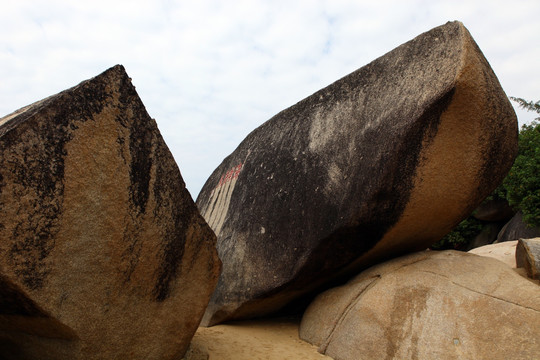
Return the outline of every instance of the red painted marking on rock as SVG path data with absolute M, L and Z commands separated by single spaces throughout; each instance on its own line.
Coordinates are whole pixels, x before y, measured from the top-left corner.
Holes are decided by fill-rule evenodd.
M 222 175 L 218 184 L 216 188 L 221 186 L 233 180 L 233 179 L 237 179 L 239 175 L 243 168 L 243 164 L 241 163 L 229 170 L 226 174 Z

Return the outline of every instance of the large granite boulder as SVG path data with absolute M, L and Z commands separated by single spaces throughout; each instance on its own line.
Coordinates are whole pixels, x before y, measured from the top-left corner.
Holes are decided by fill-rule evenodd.
M 122 66 L 115 66 L 96 77 L 0 119 L 0 359 L 179 359 L 185 351 L 200 321 L 218 278 L 220 265 L 215 246 L 215 236 L 199 213 L 185 186 L 178 168 L 159 132 L 155 121 L 150 118 Z
M 373 267 L 365 271 L 345 285 L 320 294 L 304 313 L 300 328 L 300 338 L 318 346 L 320 351 L 333 358 L 342 360 L 375 359 L 536 359 L 540 351 L 540 287 L 519 275 L 512 269 L 499 261 L 489 258 L 451 250 L 443 252 L 428 251 L 405 256 Z
M 514 111 L 491 68 L 467 30 L 460 22 L 451 22 L 423 34 L 276 115 L 251 133 L 208 179 L 197 199 L 197 206 L 218 237 L 218 252 L 224 264 L 223 271 L 202 323 L 209 326 L 225 320 L 259 316 L 278 310 L 291 301 L 339 276 L 352 273 L 384 259 L 427 247 L 447 233 L 473 210 L 500 182 L 512 164 L 517 148 L 517 123 Z

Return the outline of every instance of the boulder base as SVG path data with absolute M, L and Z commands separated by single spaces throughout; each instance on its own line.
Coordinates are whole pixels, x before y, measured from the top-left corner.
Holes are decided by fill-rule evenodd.
M 501 181 L 511 166 L 517 150 L 517 123 L 514 111 L 491 68 L 469 33 L 460 22 L 452 22 L 425 33 L 278 114 L 248 135 L 235 151 L 223 161 L 206 182 L 197 200 L 197 206 L 218 237 L 218 252 L 224 263 L 223 271 L 202 323 L 211 325 L 227 320 L 260 316 L 276 311 L 292 301 L 328 284 L 335 278 L 350 275 L 377 262 L 409 252 L 424 249 L 441 238 L 476 208 L 479 204 Z
M 408 255 L 368 269 L 345 285 L 328 291 L 318 296 L 305 312 L 300 328 L 300 338 L 319 346 L 319 351 L 333 358 L 342 360 L 375 359 L 535 359 L 540 351 L 540 340 L 538 336 L 540 329 L 540 287 L 517 274 L 514 270 L 496 260 L 456 251 L 431 252 Z
M 215 236 L 199 213 L 185 186 L 177 166 L 158 130 L 155 121 L 150 118 L 122 66 L 115 66 L 96 77 L 0 119 L 0 357 L 19 359 L 179 359 L 185 351 L 198 325 L 218 277 L 220 264 L 215 247 Z

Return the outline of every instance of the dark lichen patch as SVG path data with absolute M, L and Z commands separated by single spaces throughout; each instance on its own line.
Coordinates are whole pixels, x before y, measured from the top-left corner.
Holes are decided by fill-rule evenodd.
M 1 195 L 4 202 L 11 202 L 1 206 L 0 213 L 4 214 L 4 205 L 14 208 L 15 218 L 6 219 L 3 214 L 0 230 L 9 228 L 4 221 L 15 221 L 9 227 L 12 231 L 4 236 L 12 241 L 7 247 L 8 260 L 22 283 L 30 289 L 37 290 L 43 287 L 50 270 L 46 260 L 55 245 L 55 238 L 59 226 L 63 203 L 65 159 L 69 155 L 65 147 L 73 138 L 81 122 L 94 120 L 94 116 L 103 110 L 113 96 L 108 90 L 115 71 L 120 69 L 113 68 L 94 78 L 19 111 L 0 127 L 0 159 Z
M 5 146 L 4 137 L 0 138 L 0 148 L 3 154 L 0 158 L 0 162 L 6 164 L 5 168 L 9 173 L 4 172 L 3 176 L 10 184 L 11 194 L 2 194 L 8 195 L 15 201 L 20 198 L 31 199 L 20 203 L 16 206 L 25 206 L 19 210 L 18 223 L 14 224 L 10 237 L 13 241 L 9 249 L 11 264 L 23 283 L 31 289 L 36 290 L 41 288 L 49 271 L 44 262 L 54 246 L 54 237 L 56 233 L 62 205 L 65 151 L 64 146 L 71 138 L 70 134 L 52 118 L 36 124 L 37 130 L 32 134 L 34 138 L 32 143 L 12 142 L 10 138 L 18 135 L 19 131 L 13 131 L 6 135 L 8 142 L 12 146 Z M 21 132 L 21 137 L 29 134 Z
M 150 178 L 150 172 L 152 165 L 152 161 L 150 157 L 152 146 L 152 134 L 138 127 L 133 127 L 131 130 L 129 147 L 131 156 L 130 173 L 130 199 L 137 212 L 141 213 L 145 213 L 149 196 Z
M 162 260 L 158 269 L 155 286 L 153 292 L 155 299 L 160 302 L 165 300 L 170 296 L 171 286 L 172 282 L 179 276 L 180 268 L 183 259 L 186 240 L 186 236 L 185 232 L 175 232 L 177 233 L 172 233 L 166 236 L 165 241 Z
M 150 194 L 150 183 L 152 163 L 153 144 L 155 143 L 155 125 L 153 121 L 149 116 L 140 101 L 134 102 L 134 99 L 137 95 L 131 86 L 126 92 L 121 94 L 119 101 L 120 107 L 124 107 L 126 112 L 129 103 L 129 111 L 133 114 L 129 128 L 129 150 L 131 159 L 130 168 L 130 199 L 137 212 L 142 213 L 146 213 L 146 207 Z
M 175 279 L 180 276 L 181 266 L 186 260 L 184 256 L 189 228 L 193 224 L 196 208 L 185 187 L 183 181 L 171 181 L 171 179 L 181 179 L 180 173 L 174 162 L 170 153 L 164 146 L 157 146 L 154 155 L 156 159 L 165 159 L 169 157 L 169 161 L 156 161 L 156 171 L 154 185 L 152 189 L 156 205 L 154 211 L 154 216 L 158 219 L 166 219 L 163 224 L 169 223 L 160 244 L 161 255 L 155 277 L 156 278 L 153 290 L 153 296 L 158 301 L 163 301 L 170 296 L 171 287 Z M 158 144 L 164 144 L 160 140 Z

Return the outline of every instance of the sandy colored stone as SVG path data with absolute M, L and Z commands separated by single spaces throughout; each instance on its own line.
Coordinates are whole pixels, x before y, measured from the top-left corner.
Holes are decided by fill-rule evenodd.
M 199 213 L 185 186 L 177 166 L 160 134 L 155 121 L 150 118 L 122 66 L 115 66 L 98 76 L 0 119 L 0 292 L 0 357 L 7 359 L 177 359 L 183 355 L 197 327 L 217 280 L 220 264 L 215 247 L 215 236 Z
M 535 280 L 540 280 L 540 238 L 536 238 L 532 239 L 520 239 L 518 242 L 515 255 L 517 266 L 525 269 L 528 277 Z
M 227 320 L 261 316 L 277 311 L 292 301 L 325 287 L 337 277 L 349 276 L 375 263 L 412 251 L 424 249 L 441 238 L 472 212 L 501 181 L 511 166 L 517 151 L 517 120 L 512 107 L 489 64 L 464 26 L 458 22 L 452 22 L 424 33 L 276 115 L 247 136 L 234 152 L 213 172 L 198 197 L 197 206 L 218 237 L 218 251 L 223 263 L 223 271 L 204 318 L 203 325 L 212 325 Z
M 298 331 L 299 319 L 278 318 L 274 319 L 235 322 L 219 325 L 209 328 L 199 328 L 194 337 L 184 360 L 310 360 L 318 360 L 331 359 L 330 357 L 320 354 L 315 346 L 299 339 Z
M 509 241 L 501 243 L 487 245 L 476 248 L 469 251 L 469 253 L 492 258 L 496 259 L 506 264 L 512 268 L 516 268 L 516 248 L 518 241 Z
M 380 359 L 536 359 L 540 351 L 540 287 L 523 278 L 509 267 L 494 259 L 456 251 L 427 251 L 395 259 L 368 269 L 343 286 L 332 289 L 318 296 L 305 312 L 300 327 L 300 338 L 318 346 L 320 351 L 338 360 Z

